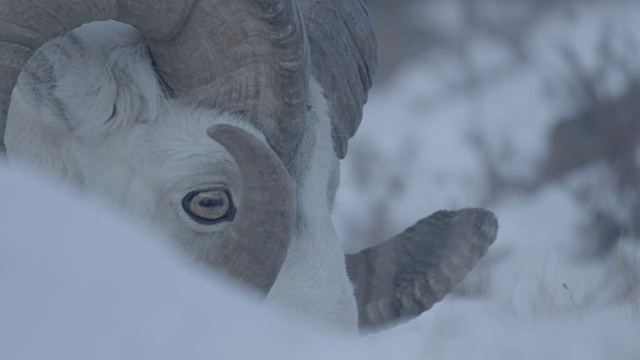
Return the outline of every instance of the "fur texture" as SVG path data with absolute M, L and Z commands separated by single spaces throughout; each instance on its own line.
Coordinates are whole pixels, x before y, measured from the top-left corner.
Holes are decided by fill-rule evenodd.
M 181 199 L 189 192 L 222 184 L 230 188 L 234 199 L 240 199 L 241 181 L 238 170 L 224 148 L 207 136 L 206 129 L 215 124 L 225 123 L 241 127 L 264 140 L 264 135 L 237 116 L 195 106 L 183 101 L 168 99 L 159 83 L 142 39 L 131 27 L 109 21 L 87 25 L 66 36 L 53 40 L 37 51 L 21 75 L 13 93 L 5 139 L 10 160 L 18 159 L 34 164 L 88 192 L 110 199 L 117 206 L 161 229 L 187 254 L 194 256 L 208 250 L 225 224 L 203 225 L 190 220 L 181 207 Z M 333 150 L 327 104 L 321 88 L 312 78 L 303 139 L 295 156 L 287 167 L 297 186 L 298 211 L 295 234 L 282 269 L 265 302 L 269 306 L 291 310 L 312 320 L 353 331 L 357 330 L 357 310 L 352 287 L 345 270 L 345 257 L 333 227 L 330 216 L 338 175 L 338 160 Z

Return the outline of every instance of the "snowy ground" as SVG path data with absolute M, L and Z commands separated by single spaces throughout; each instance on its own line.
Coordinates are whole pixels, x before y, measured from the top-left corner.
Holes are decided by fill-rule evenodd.
M 79 200 L 65 189 L 47 183 L 29 170 L 0 168 L 0 359 L 232 359 L 236 358 L 301 359 L 640 359 L 640 283 L 640 250 L 637 242 L 622 241 L 612 255 L 594 262 L 579 256 L 587 210 L 575 198 L 572 185 L 599 172 L 597 166 L 529 191 L 514 190 L 492 198 L 490 169 L 515 183 L 531 181 L 546 153 L 548 132 L 560 117 L 577 110 L 570 96 L 564 96 L 561 81 L 572 73 L 558 48 L 569 48 L 577 54 L 587 70 L 597 67 L 598 43 L 603 25 L 620 40 L 617 45 L 630 62 L 640 64 L 640 54 L 629 43 L 640 49 L 640 4 L 629 2 L 610 8 L 607 2 L 592 2 L 568 12 L 550 13 L 523 45 L 533 55 L 527 63 L 516 62 L 507 48 L 479 36 L 465 61 L 457 62 L 443 54 L 433 54 L 407 67 L 386 87 L 373 91 L 359 134 L 350 144 L 335 212 L 335 222 L 348 250 L 356 250 L 400 230 L 436 210 L 486 205 L 500 217 L 500 236 L 482 264 L 471 274 L 458 295 L 452 295 L 416 320 L 362 339 L 350 339 L 310 328 L 257 307 L 251 296 L 205 273 L 186 267 L 152 235 L 116 217 L 97 200 Z M 622 92 L 626 86 L 626 77 L 612 69 L 600 84 L 602 92 Z M 469 76 L 474 80 L 472 88 L 466 86 Z M 356 238 L 373 234 L 372 239 Z
M 283 359 L 466 359 L 470 357 L 498 359 L 635 359 L 640 350 L 636 335 L 640 329 L 637 312 L 620 307 L 580 313 L 555 311 L 545 308 L 542 314 L 518 313 L 511 305 L 494 299 L 474 300 L 450 299 L 417 320 L 388 331 L 360 339 L 352 339 L 315 329 L 260 309 L 249 295 L 210 274 L 186 267 L 175 253 L 168 251 L 158 240 L 113 214 L 98 203 L 77 198 L 68 191 L 39 180 L 33 172 L 2 166 L 0 170 L 0 213 L 3 235 L 0 245 L 0 359 L 247 359 L 252 358 Z

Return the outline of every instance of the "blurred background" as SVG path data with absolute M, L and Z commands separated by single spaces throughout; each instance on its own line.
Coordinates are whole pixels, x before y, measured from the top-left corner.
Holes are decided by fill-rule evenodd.
M 342 164 L 342 180 L 334 214 L 337 227 L 349 253 L 385 240 L 437 210 L 480 206 L 497 213 L 501 227 L 498 239 L 485 259 L 457 291 L 458 297 L 496 300 L 517 312 L 547 312 L 577 316 L 587 310 L 614 307 L 640 311 L 640 2 L 616 0 L 368 0 L 376 24 L 379 44 L 379 68 L 360 129 L 350 144 L 347 158 Z

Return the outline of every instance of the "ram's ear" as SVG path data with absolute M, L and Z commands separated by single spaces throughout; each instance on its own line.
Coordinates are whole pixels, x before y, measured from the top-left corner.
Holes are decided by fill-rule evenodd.
M 362 330 L 366 331 L 406 321 L 419 315 L 430 308 L 452 290 L 476 264 L 496 238 L 498 226 L 496 218 L 491 212 L 481 209 L 464 209 L 457 211 L 440 211 L 420 221 L 400 234 L 377 246 L 366 249 L 357 254 L 347 255 L 347 267 L 349 276 L 354 284 L 359 313 L 359 323 Z

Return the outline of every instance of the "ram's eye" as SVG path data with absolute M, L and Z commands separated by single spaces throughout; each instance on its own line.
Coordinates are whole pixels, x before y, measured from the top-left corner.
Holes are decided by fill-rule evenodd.
M 184 197 L 182 201 L 183 208 L 188 215 L 194 220 L 200 223 L 209 225 L 225 221 L 230 221 L 234 218 L 236 210 L 231 197 L 228 191 L 219 189 L 208 189 L 206 190 L 199 190 L 191 192 Z

